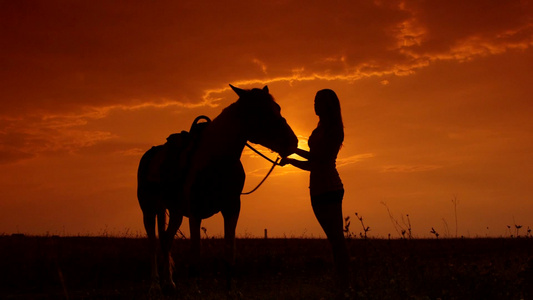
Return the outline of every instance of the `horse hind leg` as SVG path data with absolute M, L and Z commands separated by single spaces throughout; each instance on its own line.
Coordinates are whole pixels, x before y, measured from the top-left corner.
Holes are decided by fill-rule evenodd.
M 163 255 L 162 258 L 162 282 L 164 291 L 171 293 L 175 291 L 176 287 L 172 277 L 174 266 L 173 260 L 171 254 L 172 247 L 173 241 L 178 229 L 181 225 L 183 217 L 179 212 L 173 211 L 169 213 L 168 226 L 166 226 L 166 210 L 165 213 L 158 217 L 158 221 L 160 224 L 159 228 L 161 245 Z
M 151 272 L 151 276 L 150 293 L 158 293 L 160 290 L 159 278 L 158 269 L 158 249 L 156 233 L 156 215 L 153 213 L 143 212 L 143 221 L 145 230 L 147 234 L 150 257 Z
M 166 219 L 167 221 L 166 215 L 167 211 L 163 208 L 158 210 L 157 217 L 157 224 L 160 248 L 161 253 L 160 262 L 160 275 L 161 285 L 163 289 L 167 289 L 169 285 L 169 277 L 171 280 L 170 262 L 169 253 L 167 244 Z

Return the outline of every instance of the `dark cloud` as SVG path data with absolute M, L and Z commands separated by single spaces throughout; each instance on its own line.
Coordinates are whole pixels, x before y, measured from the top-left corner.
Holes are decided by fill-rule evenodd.
M 52 155 L 73 153 L 85 148 L 94 146 L 95 144 L 114 138 L 110 132 L 99 130 L 88 130 L 83 128 L 87 120 L 82 118 L 76 118 L 78 120 L 52 119 L 34 117 L 21 120 L 2 120 L 6 130 L 0 133 L 0 151 L 2 155 L 1 163 L 15 162 L 35 157 L 44 154 Z
M 527 17 L 532 7 L 525 1 L 420 1 L 392 2 L 349 1 L 308 5 L 290 1 L 261 2 L 257 1 L 203 2 L 186 1 L 157 3 L 70 1 L 3 1 L 1 5 L 0 32 L 3 38 L 1 54 L 0 87 L 3 92 L 0 108 L 4 114 L 15 114 L 36 109 L 48 111 L 72 110 L 82 106 L 97 106 L 136 101 L 167 99 L 188 103 L 200 102 L 205 90 L 224 87 L 229 83 L 252 78 L 267 80 L 282 76 L 290 76 L 296 68 L 305 75 L 338 76 L 368 74 L 384 72 L 406 72 L 428 62 L 427 56 L 449 52 L 458 43 L 473 36 L 488 38 L 506 33 L 522 40 L 531 39 L 531 19 Z
M 297 1 L 197 2 L 187 1 L 156 3 L 69 1 L 1 1 L 0 6 L 0 33 L 3 38 L 0 50 L 0 89 L 2 93 L 0 104 L 0 143 L 4 161 L 23 159 L 41 152 L 76 151 L 113 138 L 109 128 L 83 128 L 87 123 L 102 118 L 112 109 L 142 108 L 148 101 L 153 106 L 183 107 L 204 102 L 203 97 L 228 98 L 227 83 L 260 84 L 296 80 L 329 80 L 354 81 L 363 77 L 387 74 L 407 75 L 439 60 L 467 60 L 477 56 L 502 53 L 512 48 L 522 49 L 530 47 L 533 34 L 530 3 L 526 1 L 350 1 L 304 5 Z
M 268 77 L 285 76 L 294 68 L 316 69 L 320 72 L 326 71 L 339 72 L 338 67 L 324 63 L 327 58 L 340 58 L 347 53 L 351 64 L 365 61 L 369 53 L 376 53 L 376 49 L 384 49 L 391 39 L 382 29 L 402 20 L 406 13 L 361 2 L 330 6 L 304 6 L 291 2 L 260 3 L 252 1 L 245 4 L 214 2 L 208 4 L 200 3 L 169 2 L 162 5 L 153 3 L 142 5 L 123 3 L 50 1 L 44 2 L 3 2 L 1 24 L 3 40 L 2 55 L 1 86 L 5 99 L 2 103 L 3 113 L 43 109 L 49 111 L 74 108 L 81 105 L 100 105 L 127 101 L 165 98 L 185 102 L 199 102 L 204 90 L 247 78 L 265 77 L 264 70 L 253 61 L 257 59 L 267 64 Z
M 28 159 L 34 157 L 34 155 L 33 154 L 18 150 L 18 149 L 14 148 L 10 148 L 8 149 L 0 149 L 0 165 L 4 164 L 13 163 L 19 161 Z
M 4 164 L 14 162 L 31 158 L 37 156 L 35 155 L 40 151 L 29 145 L 33 146 L 40 145 L 43 141 L 38 138 L 37 136 L 23 132 L 20 132 L 16 130 L 11 130 L 8 132 L 4 132 L 0 133 L 0 164 Z
M 428 51 L 446 51 L 457 42 L 461 41 L 470 37 L 481 37 L 489 39 L 495 39 L 499 35 L 532 26 L 532 22 L 531 13 L 533 8 L 530 1 L 500 1 L 496 0 L 478 1 L 466 1 L 455 0 L 451 1 L 407 1 L 406 7 L 412 11 L 417 23 L 427 31 L 426 38 L 422 46 Z M 531 27 L 528 33 L 531 34 Z

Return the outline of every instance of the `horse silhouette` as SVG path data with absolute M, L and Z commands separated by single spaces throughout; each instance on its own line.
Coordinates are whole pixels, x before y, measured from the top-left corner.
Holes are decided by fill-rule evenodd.
M 151 271 L 152 289 L 176 289 L 172 277 L 172 259 L 170 253 L 174 237 L 182 222 L 184 216 L 189 218 L 192 260 L 197 262 L 200 249 L 200 234 L 201 220 L 221 212 L 224 220 L 225 258 L 228 265 L 228 276 L 231 277 L 231 271 L 235 258 L 235 232 L 240 210 L 240 196 L 244 187 L 245 174 L 240 158 L 244 147 L 247 141 L 265 146 L 285 157 L 297 146 L 297 137 L 282 116 L 280 107 L 269 93 L 268 87 L 245 90 L 229 85 L 238 96 L 238 100 L 227 107 L 212 121 L 201 123 L 193 122 L 191 133 L 183 132 L 169 136 L 166 144 L 153 147 L 144 154 L 139 165 L 138 174 L 138 200 L 143 213 L 143 219 L 151 250 Z M 162 262 L 158 273 L 158 246 Z M 158 223 L 159 247 L 156 236 L 156 218 Z M 201 131 L 195 132 L 196 125 L 202 125 Z M 167 210 L 169 216 L 167 227 L 165 223 Z

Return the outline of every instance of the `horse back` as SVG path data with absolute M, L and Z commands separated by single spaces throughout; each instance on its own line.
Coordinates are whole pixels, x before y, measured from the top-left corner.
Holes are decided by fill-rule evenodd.
M 184 162 L 190 142 L 187 132 L 170 135 L 167 139 L 167 143 L 150 148 L 142 157 L 139 164 L 137 177 L 138 177 L 137 195 L 142 210 L 146 209 L 150 210 L 157 206 L 167 208 L 178 207 L 183 198 L 182 193 L 185 171 Z
M 154 146 L 144 153 L 140 161 L 137 175 L 139 183 L 144 182 L 156 182 L 161 181 L 161 173 L 160 171 L 168 152 L 163 145 L 157 145 L 159 146 Z

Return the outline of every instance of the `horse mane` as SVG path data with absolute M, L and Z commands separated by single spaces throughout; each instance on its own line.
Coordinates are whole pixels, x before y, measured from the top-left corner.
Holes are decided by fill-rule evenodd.
M 249 90 L 244 90 L 247 92 L 245 97 L 240 97 L 234 102 L 229 105 L 223 109 L 219 116 L 228 114 L 230 112 L 237 110 L 237 111 L 245 109 L 252 105 L 256 104 L 260 104 L 262 99 L 269 100 L 275 103 L 277 103 L 274 97 L 270 93 L 258 88 L 254 88 Z M 258 93 L 262 97 L 257 97 Z M 215 119 L 219 117 L 217 116 Z
M 213 120 L 213 122 L 216 122 L 218 120 L 225 118 L 225 117 L 230 115 L 234 112 L 239 110 L 239 108 L 238 101 L 237 101 L 233 103 L 224 108 L 219 115 L 216 116 Z

